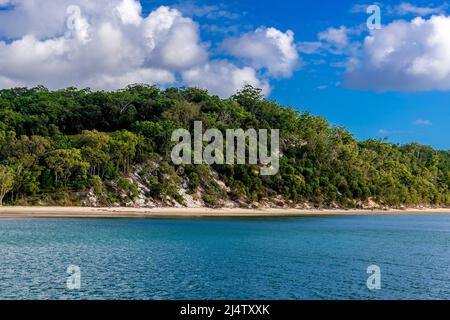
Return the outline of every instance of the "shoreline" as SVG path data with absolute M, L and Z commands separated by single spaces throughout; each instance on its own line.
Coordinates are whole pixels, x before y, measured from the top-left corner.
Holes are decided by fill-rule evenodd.
M 381 215 L 420 215 L 443 214 L 450 214 L 450 208 L 420 209 L 390 209 L 386 210 L 378 209 L 351 209 L 347 210 L 343 209 L 220 209 L 198 208 L 127 208 L 123 207 L 111 208 L 77 207 L 0 207 L 0 219 L 29 218 L 206 218 L 210 217 L 215 218 L 241 218 L 286 217 L 330 216 Z

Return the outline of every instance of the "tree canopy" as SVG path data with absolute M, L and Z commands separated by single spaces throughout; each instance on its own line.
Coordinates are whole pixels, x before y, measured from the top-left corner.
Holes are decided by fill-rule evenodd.
M 355 207 L 371 201 L 387 206 L 450 205 L 450 152 L 416 144 L 399 145 L 380 140 L 357 141 L 345 128 L 331 126 L 324 118 L 282 106 L 261 96 L 261 91 L 248 86 L 229 99 L 221 99 L 197 88 L 171 88 L 164 90 L 145 85 L 132 85 L 122 90 L 111 92 L 71 88 L 51 92 L 43 87 L 0 90 L 0 204 L 3 199 L 7 204 L 44 203 L 63 199 L 62 203 L 79 205 L 89 192 L 95 192 L 103 205 L 123 204 L 139 196 L 142 191 L 147 198 L 162 202 L 172 199 L 183 204 L 180 188 L 186 189 L 189 194 L 197 196 L 208 206 L 218 206 L 230 200 L 242 205 L 263 202 L 275 204 L 281 199 L 284 204 L 295 205 L 305 203 L 321 206 Z M 216 128 L 224 132 L 228 129 L 280 129 L 282 155 L 279 174 L 273 176 L 260 176 L 254 165 L 174 165 L 170 159 L 172 130 L 184 128 L 192 132 L 195 121 L 202 121 L 204 129 Z

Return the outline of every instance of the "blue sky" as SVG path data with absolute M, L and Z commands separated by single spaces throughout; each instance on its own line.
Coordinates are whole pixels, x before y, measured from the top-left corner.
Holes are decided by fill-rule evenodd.
M 269 98 L 304 111 L 323 116 L 333 124 L 346 127 L 360 139 L 388 137 L 389 141 L 403 143 L 414 141 L 443 149 L 450 149 L 450 7 L 446 2 L 415 1 L 388 1 L 371 3 L 348 1 L 241 0 L 215 1 L 204 0 L 174 1 L 138 0 L 114 0 L 102 7 L 81 0 L 46 2 L 42 0 L 0 0 L 0 87 L 43 84 L 52 89 L 69 85 L 87 86 L 97 89 L 115 89 L 129 82 L 147 82 L 165 87 L 173 85 L 188 85 L 203 86 L 213 93 L 226 97 L 244 82 L 263 86 Z M 366 23 L 370 15 L 365 11 L 373 3 L 381 9 L 381 30 L 369 30 Z
M 357 138 L 364 139 L 376 137 L 387 137 L 391 142 L 407 143 L 413 141 L 443 149 L 450 149 L 450 91 L 410 92 L 378 92 L 371 90 L 351 90 L 336 85 L 341 79 L 341 70 L 326 65 L 313 65 L 315 57 L 301 56 L 304 64 L 291 78 L 276 81 L 272 86 L 272 91 L 269 97 L 283 104 L 326 117 L 331 123 L 348 128 Z M 206 23 L 224 23 L 228 25 L 237 25 L 241 28 L 251 30 L 261 25 L 274 27 L 281 30 L 293 30 L 298 41 L 315 41 L 318 33 L 330 27 L 355 26 L 365 23 L 369 15 L 364 12 L 354 12 L 354 7 L 362 2 L 349 1 L 319 0 L 314 1 L 272 0 L 260 0 L 256 6 L 254 1 L 238 1 L 230 0 L 223 8 L 240 16 L 230 21 L 212 21 L 203 17 L 195 18 Z M 382 15 L 382 23 L 387 23 L 399 18 L 409 20 L 418 15 L 412 14 L 399 16 L 391 15 Z M 418 7 L 439 7 L 442 3 L 434 5 L 427 1 L 411 1 L 410 3 Z M 381 8 L 388 6 L 396 6 L 404 2 L 394 1 L 385 1 L 379 4 Z M 216 6 L 218 1 L 193 2 L 198 6 Z M 340 57 L 319 57 L 329 63 L 339 61 Z M 160 1 L 145 1 L 145 7 L 150 8 L 158 5 Z M 221 34 L 204 32 L 205 37 L 221 37 Z M 180 2 L 166 1 L 167 4 L 180 4 Z

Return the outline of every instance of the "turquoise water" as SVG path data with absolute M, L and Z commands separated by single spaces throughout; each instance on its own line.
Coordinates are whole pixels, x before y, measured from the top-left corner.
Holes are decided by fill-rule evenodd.
M 0 220 L 0 298 L 5 299 L 407 299 L 450 299 L 450 215 L 434 215 L 428 216 L 326 217 L 267 219 L 132 220 L 69 219 L 63 220 L 50 219 Z M 371 292 L 366 286 L 368 266 L 376 264 L 381 268 L 381 290 Z M 67 290 L 66 281 L 69 276 L 66 272 L 69 265 L 78 265 L 81 270 L 81 290 Z

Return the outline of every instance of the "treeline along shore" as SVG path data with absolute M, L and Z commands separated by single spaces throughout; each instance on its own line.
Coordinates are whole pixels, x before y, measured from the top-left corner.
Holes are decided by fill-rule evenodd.
M 324 118 L 283 106 L 262 97 L 259 89 L 246 87 L 229 99 L 221 99 L 197 88 L 171 88 L 163 90 L 148 85 L 132 85 L 122 90 L 111 92 L 71 88 L 51 92 L 43 87 L 0 90 L 0 202 L 5 206 L 127 207 L 138 208 L 233 208 L 240 211 L 246 208 L 300 210 L 327 208 L 348 209 L 375 209 L 433 207 L 450 207 L 450 152 L 413 143 L 400 145 L 377 139 L 358 141 L 344 128 L 331 126 Z M 279 129 L 281 157 L 277 174 L 270 176 L 260 175 L 260 165 L 240 164 L 227 165 L 187 164 L 175 165 L 171 160 L 171 151 L 176 143 L 171 141 L 173 130 L 184 128 L 192 132 L 196 121 L 202 121 L 203 129 L 214 128 L 224 132 L 228 129 Z

